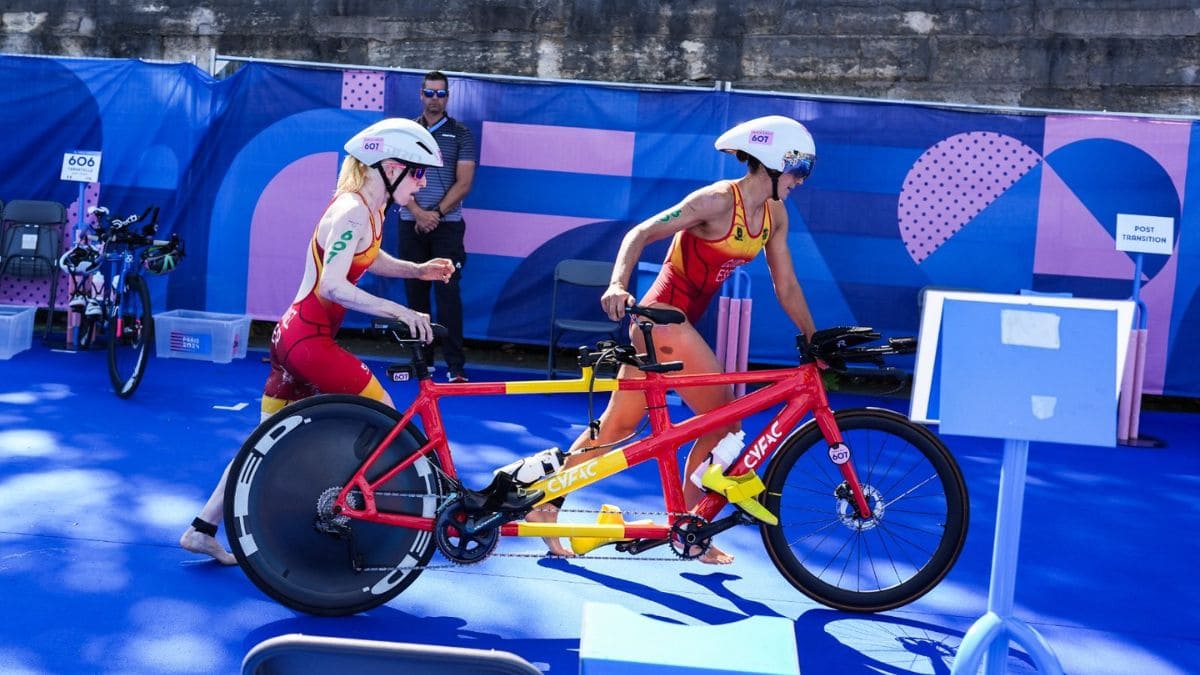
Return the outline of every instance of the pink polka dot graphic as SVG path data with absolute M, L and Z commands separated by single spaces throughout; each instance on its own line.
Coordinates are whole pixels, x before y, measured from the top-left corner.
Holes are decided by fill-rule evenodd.
M 96 219 L 94 215 L 87 213 L 87 209 L 98 205 L 99 201 L 100 187 L 100 183 L 90 183 L 85 187 L 84 196 L 84 201 L 83 228 L 86 229 L 95 225 Z M 74 229 L 79 226 L 79 201 L 76 199 L 70 203 L 67 209 L 67 229 L 69 233 L 73 233 Z
M 342 109 L 350 110 L 383 111 L 384 107 L 385 73 L 372 71 L 347 71 L 343 73 L 342 94 Z
M 1039 163 L 1041 156 L 1016 138 L 993 132 L 969 132 L 952 136 L 937 143 L 922 154 L 906 176 L 899 198 L 898 219 L 901 237 L 912 259 L 919 264 L 929 256 Z

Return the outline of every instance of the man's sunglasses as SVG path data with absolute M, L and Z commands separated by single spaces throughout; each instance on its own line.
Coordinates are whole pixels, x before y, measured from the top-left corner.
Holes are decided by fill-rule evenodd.
M 433 89 L 425 88 L 421 90 L 424 97 L 429 98 L 437 97 L 438 98 L 446 98 L 448 95 L 448 89 Z

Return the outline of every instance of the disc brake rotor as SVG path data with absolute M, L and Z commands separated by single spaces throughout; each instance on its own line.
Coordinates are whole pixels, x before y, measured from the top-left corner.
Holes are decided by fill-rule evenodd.
M 863 484 L 862 488 L 863 494 L 872 513 L 870 518 L 862 518 L 852 501 L 852 497 L 844 497 L 840 496 L 836 499 L 838 518 L 845 527 L 857 531 L 869 530 L 874 528 L 882 521 L 886 507 L 881 493 L 874 486 Z M 848 488 L 845 493 L 849 493 Z

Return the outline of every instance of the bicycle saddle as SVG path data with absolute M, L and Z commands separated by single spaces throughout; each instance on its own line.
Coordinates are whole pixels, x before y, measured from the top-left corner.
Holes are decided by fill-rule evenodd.
M 686 317 L 682 312 L 672 309 L 647 307 L 634 304 L 627 307 L 626 312 L 632 316 L 640 316 L 648 319 L 657 324 L 680 324 L 686 322 Z

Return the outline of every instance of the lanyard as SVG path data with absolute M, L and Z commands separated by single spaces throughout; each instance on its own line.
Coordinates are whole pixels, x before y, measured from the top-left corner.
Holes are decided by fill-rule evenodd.
M 427 127 L 427 129 L 431 134 L 438 130 L 442 126 L 448 121 L 449 117 L 447 116 L 442 116 L 444 117 L 432 126 Z M 422 122 L 424 121 L 422 117 Z

